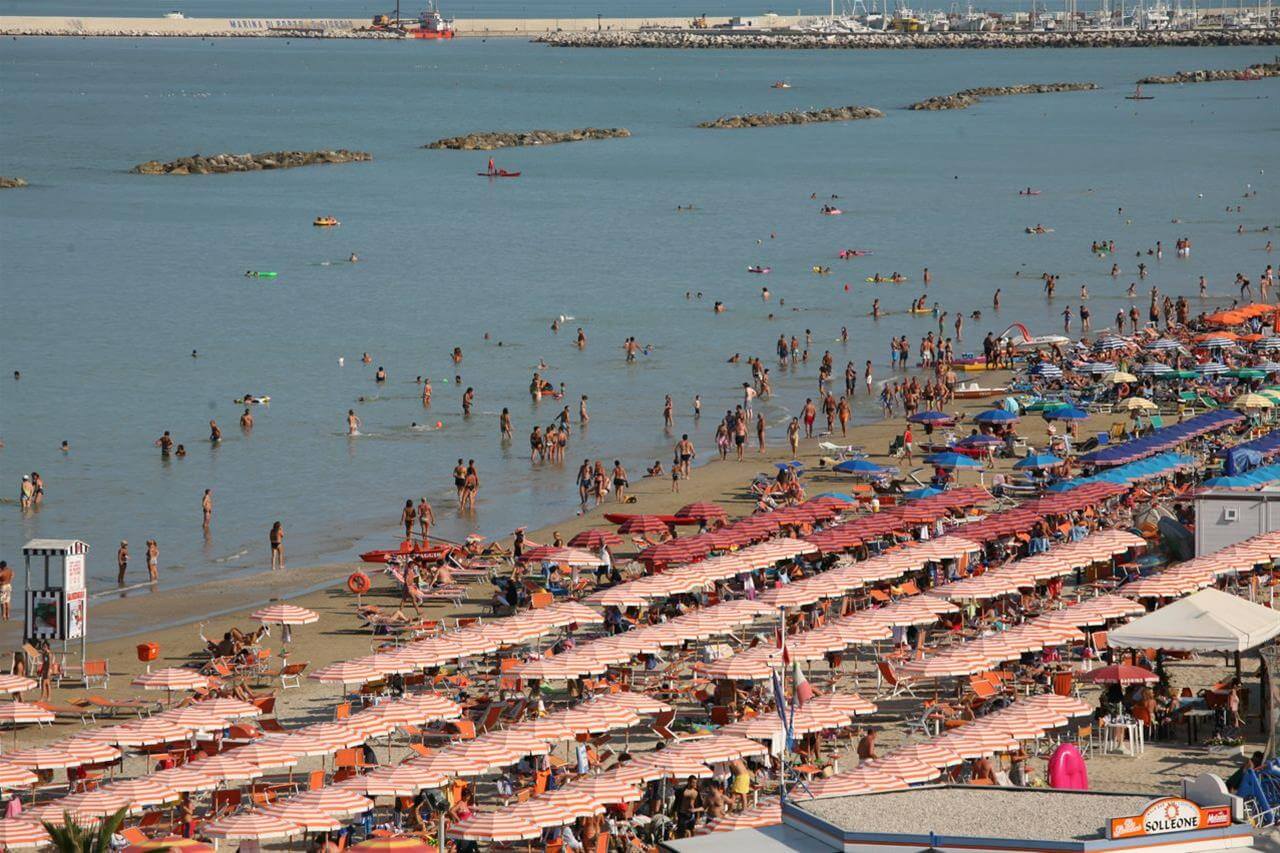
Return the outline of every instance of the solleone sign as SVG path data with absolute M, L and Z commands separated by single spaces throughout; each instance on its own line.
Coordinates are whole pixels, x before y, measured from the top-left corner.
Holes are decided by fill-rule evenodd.
M 1148 804 L 1140 815 L 1112 818 L 1108 833 L 1111 840 L 1215 828 L 1227 826 L 1231 823 L 1231 809 L 1229 805 L 1219 805 L 1203 807 L 1185 798 L 1169 797 L 1155 800 Z

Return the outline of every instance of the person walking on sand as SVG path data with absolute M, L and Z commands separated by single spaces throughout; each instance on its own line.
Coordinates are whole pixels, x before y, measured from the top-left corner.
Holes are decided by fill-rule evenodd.
M 8 566 L 7 561 L 0 560 L 0 621 L 10 621 L 14 573 L 12 569 Z
M 416 511 L 411 499 L 406 499 L 405 503 L 401 516 L 401 522 L 404 526 L 405 532 L 405 539 L 409 540 L 412 536 L 412 532 L 416 521 Z
M 122 540 L 118 548 L 117 554 L 118 584 L 123 585 L 125 581 L 129 556 L 127 540 Z
M 903 434 L 903 450 L 905 458 L 908 464 L 912 464 L 913 435 L 910 426 L 907 426 Z
M 416 512 L 423 543 L 427 544 L 430 528 L 435 521 L 433 509 L 425 497 L 421 497 Z
M 210 527 L 213 508 L 212 489 L 205 488 L 201 501 L 202 519 L 202 525 L 206 530 Z
M 53 652 L 47 639 L 42 639 L 38 646 L 39 655 L 38 666 L 39 688 L 40 701 L 47 702 L 51 699 L 52 679 L 52 674 L 54 662 Z
M 360 434 L 359 430 L 362 425 L 361 421 L 355 413 L 353 409 L 349 409 L 347 415 L 347 436 L 355 436 Z
M 744 411 L 739 410 L 734 421 L 733 435 L 736 452 L 736 457 L 739 462 L 743 461 L 745 448 L 747 438 L 748 424 L 747 415 Z
M 277 569 L 283 570 L 285 568 L 284 535 L 282 524 L 280 521 L 276 521 L 270 530 L 269 537 L 271 556 L 271 568 L 273 571 Z
M 799 419 L 794 416 L 789 423 L 787 429 L 787 436 L 791 451 L 792 458 L 797 458 L 801 431 Z
M 842 396 L 837 405 L 837 415 L 840 425 L 842 437 L 847 436 L 847 428 L 851 415 L 851 409 L 847 397 Z
M 145 559 L 150 581 L 154 583 L 158 581 L 158 545 L 156 540 L 153 539 L 146 542 L 146 550 Z
M 756 420 L 756 434 L 758 446 L 758 452 L 764 453 L 766 445 L 766 423 L 763 413 L 758 413 Z
M 683 478 L 687 479 L 690 474 L 691 461 L 697 456 L 694 447 L 687 434 L 683 434 L 680 441 L 676 445 L 675 450 L 679 463 L 678 467 Z
M 805 431 L 805 438 L 813 438 L 813 425 L 816 418 L 817 409 L 811 398 L 807 398 L 802 409 Z
M 625 501 L 626 497 L 626 489 L 629 484 L 627 472 L 619 460 L 615 460 L 612 475 L 613 486 L 614 488 L 615 500 L 619 502 Z

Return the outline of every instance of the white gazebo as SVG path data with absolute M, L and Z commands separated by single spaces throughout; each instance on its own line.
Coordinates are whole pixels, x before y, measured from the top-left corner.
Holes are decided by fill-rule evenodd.
M 1222 652 L 1240 652 L 1260 646 L 1280 634 L 1280 612 L 1233 595 L 1210 588 L 1181 599 L 1109 632 L 1106 643 L 1113 648 L 1153 648 L 1173 651 Z

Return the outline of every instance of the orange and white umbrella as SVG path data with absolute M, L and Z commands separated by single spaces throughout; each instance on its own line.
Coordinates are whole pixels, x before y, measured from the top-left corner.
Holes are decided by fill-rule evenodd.
M 54 802 L 62 811 L 68 812 L 77 817 L 85 817 L 100 818 L 112 815 L 123 808 L 127 808 L 131 805 L 129 797 L 104 789 L 72 794 Z
M 721 832 L 741 829 L 760 828 L 778 825 L 782 823 L 781 805 L 777 801 L 747 809 L 737 814 L 728 814 L 708 822 L 705 826 L 706 832 Z
M 639 788 L 599 776 L 578 779 L 566 787 L 580 794 L 584 794 L 598 802 L 607 805 L 635 802 L 643 799 L 644 793 Z
M 412 759 L 407 763 L 434 773 L 451 777 L 465 777 L 482 775 L 492 769 L 490 765 L 471 760 L 444 750 L 440 750 L 427 756 Z
M 55 717 L 54 713 L 36 704 L 17 701 L 10 702 L 0 702 L 0 721 L 14 724 L 51 723 Z
M 714 763 L 730 761 L 736 759 L 767 754 L 766 748 L 750 739 L 728 735 L 720 735 L 711 737 L 689 739 L 677 741 L 668 746 L 667 750 L 675 750 L 672 754 L 704 763 Z
M 35 784 L 39 781 L 39 777 L 29 769 L 8 763 L 0 759 L 0 789 L 27 787 Z
M 607 694 L 595 700 L 598 703 L 606 703 L 628 707 L 643 715 L 654 715 L 673 710 L 673 706 L 656 698 L 643 693 L 625 691 L 617 693 Z
M 606 810 L 605 804 L 583 791 L 577 790 L 572 785 L 541 795 L 535 799 L 553 803 L 569 812 L 576 818 L 603 814 Z
M 180 792 L 154 776 L 144 776 L 111 783 L 102 789 L 127 800 L 131 811 L 137 811 L 153 806 L 162 805 L 179 800 Z
M 832 708 L 853 716 L 875 713 L 878 708 L 876 704 L 857 694 L 837 693 L 829 693 L 816 696 L 807 703 L 805 707 L 821 708 L 820 707 Z
M 213 709 L 202 707 L 197 704 L 171 709 L 155 715 L 151 720 L 163 720 L 186 728 L 191 731 L 204 733 L 222 730 L 229 725 L 229 719 L 223 714 Z
M 466 819 L 450 826 L 447 833 L 449 837 L 497 843 L 527 840 L 540 837 L 542 831 L 539 826 L 507 810 L 476 812 Z
M 250 616 L 262 623 L 288 625 L 303 625 L 315 623 L 319 620 L 319 614 L 309 609 L 285 603 L 276 603 L 255 611 Z
M 412 701 L 420 697 L 382 703 L 374 706 L 363 713 L 382 717 L 398 725 L 419 725 L 430 721 L 456 719 L 462 715 L 460 705 L 442 697 L 425 695 L 419 698 L 423 701 Z
M 932 740 L 901 747 L 890 752 L 884 757 L 905 756 L 934 767 L 943 768 L 962 764 L 965 759 L 944 744 L 936 740 Z
M 335 817 L 343 818 L 365 813 L 375 808 L 373 801 L 352 791 L 335 788 L 330 786 L 302 793 L 290 798 L 285 802 L 296 803 L 304 803 L 309 806 L 320 809 Z
M 278 818 L 301 827 L 308 832 L 326 832 L 336 830 L 343 825 L 329 813 L 304 803 L 286 802 L 278 802 L 266 805 L 260 808 L 259 812 Z
M 923 783 L 937 778 L 942 773 L 936 766 L 922 762 L 909 756 L 900 754 L 890 754 L 862 765 L 879 771 L 887 775 L 901 779 L 908 784 Z
M 313 680 L 323 683 L 348 684 L 362 684 L 380 677 L 380 673 L 369 664 L 356 661 L 346 661 L 331 664 L 311 673 L 308 677 Z
M 506 809 L 507 813 L 541 828 L 561 826 L 574 822 L 576 818 L 573 814 L 554 802 L 539 797 L 535 797 Z
M 151 774 L 151 778 L 182 793 L 191 793 L 216 789 L 220 785 L 220 780 L 205 774 L 189 765 L 164 770 Z
M 5 819 L 0 821 L 0 847 L 7 849 L 15 849 L 46 846 L 51 842 L 46 830 L 40 825 L 30 821 L 19 819 Z
M 0 674 L 0 693 L 8 693 L 12 694 L 25 692 L 36 688 L 39 684 L 34 680 L 20 675 Z
M 248 702 L 229 697 L 217 697 L 196 701 L 190 706 L 207 710 L 220 715 L 229 720 L 245 718 L 256 718 L 263 713 L 261 708 Z
M 422 666 L 394 653 L 376 653 L 347 662 L 352 665 L 365 665 L 375 671 L 379 676 L 391 674 L 410 674 Z
M 291 838 L 305 832 L 298 824 L 258 811 L 219 818 L 205 825 L 202 833 L 212 838 L 236 841 L 260 841 Z
M 383 715 L 373 713 L 369 711 L 361 711 L 341 723 L 354 731 L 364 735 L 366 739 L 390 734 L 402 724 Z
M 45 747 L 37 747 L 2 754 L 3 761 L 11 765 L 15 765 L 32 770 L 55 770 L 81 766 L 87 762 L 61 749 Z
M 330 747 L 331 752 L 360 745 L 369 737 L 347 726 L 335 723 L 318 723 L 299 728 L 295 733 L 304 735 Z
M 480 738 L 469 741 L 454 744 L 444 748 L 438 754 L 447 754 L 454 758 L 464 759 L 477 765 L 491 769 L 503 767 L 517 762 L 522 755 L 513 750 Z
M 82 737 L 121 747 L 143 747 L 188 740 L 193 730 L 189 727 L 156 717 L 140 720 L 136 720 L 110 727 L 86 732 Z
M 781 651 L 770 649 L 760 653 L 759 648 L 714 661 L 704 667 L 703 672 L 708 678 L 740 681 L 745 680 L 759 681 L 769 679 L 777 668 L 782 665 Z
M 186 767 L 204 775 L 232 784 L 249 781 L 263 775 L 263 770 L 259 767 L 246 761 L 235 758 L 231 753 L 224 753 L 203 758 L 189 762 Z
M 912 660 L 902 664 L 898 671 L 903 675 L 918 679 L 940 679 L 970 675 L 989 669 L 989 664 L 984 658 L 958 650 L 946 652 L 921 660 Z
M 549 754 L 551 750 L 547 741 L 517 730 L 506 730 L 486 733 L 476 739 L 502 750 L 509 756 L 514 756 L 518 759 L 527 756 L 537 756 Z
M 171 667 L 140 674 L 131 681 L 131 685 L 150 690 L 164 690 L 168 691 L 201 689 L 209 686 L 209 679 L 195 670 L 177 667 Z
M 77 735 L 54 742 L 52 746 L 83 760 L 87 764 L 109 764 L 121 758 L 121 751 L 109 744 L 93 740 L 83 735 Z
M 299 761 L 301 757 L 276 742 L 265 742 L 259 741 L 232 749 L 225 754 L 236 760 L 245 762 L 261 769 L 278 769 L 294 767 Z
M 572 708 L 552 714 L 550 718 L 564 725 L 577 734 L 596 734 L 640 724 L 640 717 L 636 712 L 628 708 L 604 705 L 597 708 Z
M 637 754 L 630 760 L 617 764 L 603 775 L 625 784 L 645 783 L 665 778 L 685 778 L 692 776 L 699 778 L 709 778 L 714 772 L 704 764 L 675 756 L 666 756 L 666 750 Z
M 575 738 L 575 732 L 563 722 L 549 717 L 544 717 L 525 721 L 517 724 L 508 730 L 528 734 L 541 740 L 556 741 L 569 740 Z
M 813 798 L 902 790 L 909 786 L 901 779 L 864 765 L 847 772 L 824 778 L 815 779 L 805 784 L 804 788 L 798 787 L 791 792 L 792 798 L 800 798 L 806 796 L 806 791 Z

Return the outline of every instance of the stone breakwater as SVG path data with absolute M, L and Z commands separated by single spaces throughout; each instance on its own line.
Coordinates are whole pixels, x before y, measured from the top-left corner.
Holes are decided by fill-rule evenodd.
M 1146 77 L 1136 82 L 1140 85 L 1153 85 L 1207 82 L 1280 77 L 1280 62 L 1253 64 L 1244 69 L 1221 69 L 1186 71 L 1180 71 L 1170 75 L 1161 75 Z
M 817 110 L 754 114 L 727 116 L 699 123 L 696 127 L 705 128 L 730 129 L 752 127 L 765 127 L 814 123 L 849 121 L 865 119 L 883 118 L 884 113 L 875 108 L 855 106 L 825 108 Z
M 316 151 L 284 151 L 253 154 L 220 154 L 205 156 L 198 154 L 166 162 L 152 160 L 135 166 L 131 171 L 138 174 L 159 175 L 217 174 L 293 168 L 312 165 L 372 161 L 372 155 L 365 152 L 340 149 Z
M 1031 33 L 996 32 L 992 33 L 941 33 L 907 34 L 881 33 L 835 35 L 813 34 L 753 34 L 729 35 L 712 33 L 646 31 L 635 33 L 619 32 L 558 33 L 535 40 L 552 46 L 569 47 L 696 49 L 820 49 L 1069 48 L 1280 45 L 1280 30 L 1248 31 L 1196 31 Z
M 1095 82 L 1065 82 L 1044 84 L 1026 84 L 998 87 L 979 87 L 967 89 L 947 95 L 933 97 L 908 105 L 905 109 L 931 111 L 961 109 L 965 109 L 979 102 L 985 97 L 990 97 L 1092 90 L 1099 88 Z
M 22 188 L 28 186 L 27 180 L 17 177 L 0 176 L 0 189 Z
M 589 140 L 627 138 L 631 136 L 629 130 L 622 128 L 593 128 L 589 127 L 566 131 L 536 130 L 517 132 L 483 132 L 439 139 L 424 146 L 429 149 L 476 150 L 492 150 L 504 148 L 549 145 Z

